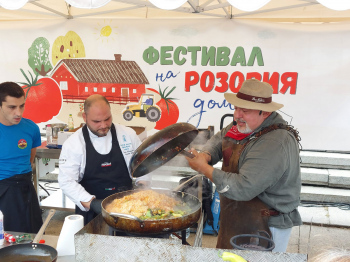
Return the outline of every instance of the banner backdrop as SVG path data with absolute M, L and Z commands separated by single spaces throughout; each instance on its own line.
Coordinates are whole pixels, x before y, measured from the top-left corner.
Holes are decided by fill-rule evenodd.
M 279 113 L 292 125 L 299 130 L 303 149 L 349 151 L 350 139 L 346 138 L 350 130 L 349 83 L 350 57 L 350 28 L 348 23 L 311 25 L 301 24 L 283 24 L 215 19 L 175 20 L 110 20 L 77 19 L 52 21 L 0 22 L 1 71 L 0 82 L 9 81 L 21 82 L 27 93 L 25 116 L 40 124 L 54 118 L 67 123 L 69 113 L 73 114 L 76 126 L 83 122 L 81 115 L 84 99 L 95 92 L 105 95 L 111 103 L 114 121 L 129 126 L 144 126 L 150 134 L 176 122 L 188 122 L 199 128 L 215 127 L 215 132 L 219 131 L 220 120 L 224 114 L 233 113 L 233 107 L 224 100 L 224 92 L 237 93 L 243 81 L 249 78 L 256 78 L 270 83 L 274 90 L 273 100 L 285 105 Z

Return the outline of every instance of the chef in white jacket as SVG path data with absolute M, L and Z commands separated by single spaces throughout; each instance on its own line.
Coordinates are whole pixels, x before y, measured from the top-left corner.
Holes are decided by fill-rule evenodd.
M 97 94 L 87 98 L 84 104 L 83 120 L 87 123 L 67 139 L 63 145 L 59 161 L 59 173 L 58 180 L 60 187 L 65 195 L 69 197 L 76 205 L 76 213 L 84 216 L 84 224 L 86 224 L 94 218 L 101 209 L 101 201 L 110 195 L 119 192 L 132 189 L 132 179 L 129 169 L 130 160 L 134 152 L 141 143 L 140 140 L 133 129 L 117 124 L 112 124 L 112 116 L 109 103 L 105 97 Z M 150 176 L 142 176 L 136 182 L 136 184 L 150 184 Z

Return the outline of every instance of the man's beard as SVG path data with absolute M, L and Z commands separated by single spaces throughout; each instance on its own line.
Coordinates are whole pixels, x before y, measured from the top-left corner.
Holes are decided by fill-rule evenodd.
M 109 130 L 110 130 L 111 127 L 108 127 L 108 129 L 106 133 L 99 133 L 97 129 L 97 131 L 95 131 L 90 128 L 89 128 L 91 132 L 95 135 L 99 137 L 103 137 L 107 135 Z
M 244 134 L 248 134 L 254 131 L 248 126 L 249 125 L 245 122 L 247 121 L 237 119 L 236 121 L 244 122 L 246 126 L 245 127 L 244 129 L 240 128 L 239 124 L 238 126 L 237 124 L 237 128 L 239 132 Z

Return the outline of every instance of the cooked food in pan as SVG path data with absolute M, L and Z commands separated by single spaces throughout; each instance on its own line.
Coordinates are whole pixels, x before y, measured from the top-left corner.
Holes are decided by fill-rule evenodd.
M 158 193 L 149 189 L 144 191 L 140 191 L 130 195 L 125 196 L 122 198 L 113 200 L 110 204 L 106 206 L 106 211 L 110 213 L 122 213 L 136 216 L 143 220 L 169 219 L 175 217 L 181 217 L 189 213 L 191 209 L 187 204 L 173 198 L 165 194 Z

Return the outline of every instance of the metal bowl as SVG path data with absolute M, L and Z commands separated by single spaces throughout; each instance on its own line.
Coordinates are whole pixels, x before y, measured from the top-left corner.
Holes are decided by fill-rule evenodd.
M 59 130 L 60 131 L 64 131 L 65 128 L 68 128 L 68 125 L 64 123 L 52 123 L 50 124 L 52 129 L 57 127 Z M 46 128 L 48 124 L 46 125 L 45 126 L 45 131 L 46 129 Z

